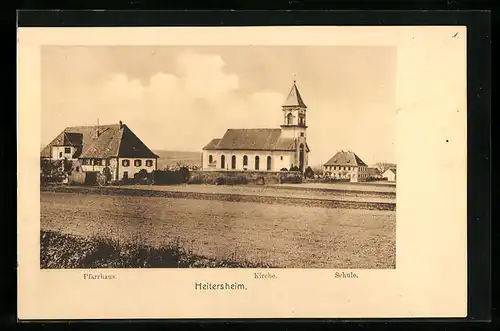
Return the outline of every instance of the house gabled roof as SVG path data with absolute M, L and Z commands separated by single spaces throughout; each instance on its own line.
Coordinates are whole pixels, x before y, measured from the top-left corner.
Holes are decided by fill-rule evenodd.
M 384 174 L 389 171 L 396 175 L 396 168 L 391 168 L 387 169 L 384 173 Z
M 296 85 L 296 84 L 295 80 L 294 83 L 282 107 L 300 107 L 307 108 L 306 104 L 304 102 Z
M 114 125 L 91 126 L 69 127 L 67 128 L 42 150 L 41 157 L 50 157 L 51 146 L 73 146 L 77 147 L 76 153 L 72 156 L 75 158 L 102 158 L 117 157 L 158 158 L 126 125 L 120 124 Z
M 367 166 L 367 164 L 361 160 L 362 159 L 353 152 L 349 151 L 339 151 L 327 162 L 323 165 L 328 166 Z
M 296 149 L 296 140 L 292 138 L 285 138 L 281 137 L 281 129 L 228 129 L 221 139 L 214 139 L 202 149 L 207 150 L 270 150 L 291 151 Z M 307 151 L 309 151 L 307 144 L 306 146 Z

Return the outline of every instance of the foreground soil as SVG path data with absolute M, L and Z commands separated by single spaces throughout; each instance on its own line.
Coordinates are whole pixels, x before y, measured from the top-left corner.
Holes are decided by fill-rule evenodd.
M 89 238 L 106 238 L 124 243 L 133 243 L 155 248 L 181 247 L 192 254 L 213 261 L 225 261 L 229 255 L 232 261 L 239 261 L 247 265 L 264 265 L 283 268 L 395 268 L 395 212 L 387 210 L 346 209 L 326 208 L 314 206 L 251 202 L 238 202 L 204 199 L 189 199 L 158 196 L 95 194 L 88 192 L 45 192 L 41 193 L 41 230 Z

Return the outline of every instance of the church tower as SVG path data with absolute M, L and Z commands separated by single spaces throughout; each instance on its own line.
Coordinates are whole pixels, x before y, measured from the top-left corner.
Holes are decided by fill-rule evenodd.
M 308 159 L 307 157 L 309 150 L 307 143 L 307 132 L 306 115 L 307 107 L 303 100 L 294 79 L 293 85 L 282 107 L 283 115 L 283 123 L 281 126 L 283 138 L 292 138 L 295 140 L 296 148 L 296 153 L 294 165 L 298 166 L 301 170 L 303 172 L 307 166 Z

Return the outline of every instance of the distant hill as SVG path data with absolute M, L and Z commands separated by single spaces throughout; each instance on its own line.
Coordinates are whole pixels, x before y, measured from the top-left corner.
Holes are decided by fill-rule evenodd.
M 201 168 L 201 160 L 202 154 L 201 152 L 183 151 L 152 150 L 153 152 L 159 156 L 157 168 L 160 170 L 168 166 L 169 167 L 175 166 L 179 163 L 183 165 L 191 166 L 195 165 Z

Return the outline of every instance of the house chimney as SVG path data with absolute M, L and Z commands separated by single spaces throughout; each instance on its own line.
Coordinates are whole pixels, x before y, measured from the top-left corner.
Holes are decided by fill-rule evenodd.
M 99 119 L 97 119 L 97 124 L 96 137 L 97 139 L 100 135 L 100 130 L 99 123 Z
M 123 127 L 123 123 L 120 119 L 119 124 L 119 128 L 122 129 Z

